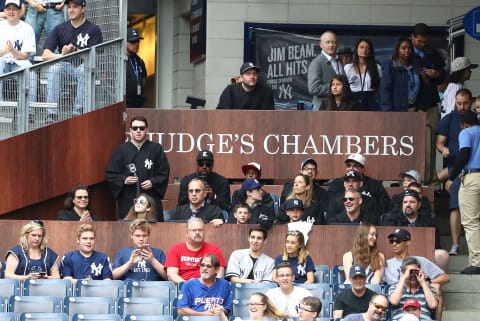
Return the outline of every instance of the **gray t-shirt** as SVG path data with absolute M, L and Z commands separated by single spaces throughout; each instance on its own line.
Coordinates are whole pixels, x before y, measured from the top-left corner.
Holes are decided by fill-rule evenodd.
M 392 258 L 387 260 L 386 265 L 384 277 L 384 282 L 389 285 L 398 283 L 400 279 L 401 273 L 401 267 L 403 259 Z M 424 257 L 418 256 L 413 256 L 420 262 L 421 268 L 425 273 L 426 277 L 433 279 L 444 273 L 445 272 L 432 262 Z

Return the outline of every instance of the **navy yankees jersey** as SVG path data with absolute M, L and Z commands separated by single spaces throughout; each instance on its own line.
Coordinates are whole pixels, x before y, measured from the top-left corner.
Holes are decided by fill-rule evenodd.
M 62 260 L 60 267 L 62 277 L 72 277 L 75 279 L 85 279 L 90 277 L 93 280 L 112 279 L 112 272 L 109 257 L 105 254 L 97 251 L 93 251 L 90 257 L 86 257 L 81 254 L 79 250 L 77 250 L 65 254 Z

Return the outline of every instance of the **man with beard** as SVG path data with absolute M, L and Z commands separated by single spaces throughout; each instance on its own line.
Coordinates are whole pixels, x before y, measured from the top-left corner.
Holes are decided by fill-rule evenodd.
M 206 223 L 211 223 L 213 226 L 218 227 L 223 224 L 223 214 L 221 209 L 215 205 L 209 204 L 205 201 L 207 193 L 204 181 L 198 178 L 193 178 L 188 185 L 188 193 L 189 203 L 180 206 L 175 209 L 171 217 L 171 220 L 186 220 L 192 217 L 199 217 Z
M 344 209 L 340 212 L 334 216 L 329 219 L 328 224 L 358 224 L 361 222 L 367 222 L 377 226 L 379 219 L 378 215 L 372 212 L 366 212 L 362 210 L 361 206 L 363 202 L 362 196 L 359 190 L 349 189 L 344 192 L 343 203 L 344 201 Z
M 402 317 L 404 313 L 402 306 L 409 299 L 415 299 L 420 303 L 422 320 L 431 320 L 431 310 L 435 310 L 438 305 L 438 301 L 435 290 L 428 281 L 425 273 L 421 268 L 419 261 L 414 257 L 408 257 L 402 261 L 401 271 L 402 273 L 398 283 L 390 286 L 388 290 L 388 296 L 390 304 L 393 306 L 392 313 L 392 319 L 396 320 Z
M 267 85 L 265 81 L 261 81 L 258 76 L 259 76 L 260 68 L 251 62 L 245 62 L 240 69 L 240 82 L 228 85 L 221 94 L 217 108 L 218 109 L 238 109 L 261 110 L 274 110 L 274 97 L 272 89 Z
M 385 296 L 380 294 L 375 294 L 371 299 L 369 303 L 368 310 L 363 313 L 350 314 L 342 320 L 346 321 L 380 321 L 383 319 L 388 308 L 388 301 Z
M 207 203 L 217 205 L 224 210 L 229 211 L 231 206 L 230 187 L 228 180 L 223 176 L 213 171 L 214 159 L 212 152 L 208 150 L 202 150 L 197 155 L 197 171 L 185 177 L 181 180 L 178 201 L 178 206 L 186 204 L 189 202 L 188 197 L 188 183 L 194 178 L 199 178 L 204 181 L 207 193 L 206 199 Z
M 435 221 L 431 216 L 421 215 L 419 211 L 421 206 L 421 196 L 414 190 L 408 189 L 403 192 L 402 211 L 401 213 L 396 212 L 388 214 L 383 221 L 383 225 L 388 226 L 399 226 L 422 227 L 435 227 L 435 264 L 436 264 L 445 271 L 447 270 L 449 261 L 449 256 L 447 252 L 441 248 L 440 239 L 440 233 Z
M 233 251 L 229 259 L 227 267 L 226 278 L 229 282 L 242 283 L 248 283 L 271 282 L 272 278 L 272 273 L 274 266 L 274 260 L 263 252 L 263 250 L 267 237 L 267 230 L 261 227 L 254 227 L 250 229 L 249 234 L 248 241 L 250 245 L 248 249 L 241 249 Z
M 366 283 L 367 277 L 365 269 L 362 265 L 355 264 L 351 266 L 349 273 L 349 277 L 351 281 L 351 288 L 346 288 L 338 293 L 335 299 L 334 304 L 333 318 L 334 320 L 343 318 L 354 313 L 360 313 L 367 310 L 369 307 L 369 303 L 371 299 L 376 293 L 366 287 Z
M 233 298 L 230 284 L 225 280 L 217 275 L 220 267 L 219 258 L 213 254 L 205 254 L 200 261 L 200 277 L 189 280 L 183 286 L 179 295 L 177 309 L 178 315 L 199 316 L 219 316 L 219 321 L 227 321 L 226 315 L 231 311 Z
M 202 219 L 197 217 L 192 217 L 187 221 L 186 228 L 186 242 L 173 245 L 168 252 L 165 264 L 168 279 L 177 284 L 184 281 L 201 276 L 200 275 L 200 261 L 203 256 L 207 254 L 215 254 L 219 260 L 219 265 L 216 269 L 216 274 L 218 278 L 223 278 L 224 274 L 225 261 L 221 250 L 216 246 L 204 241 L 204 224 Z
M 470 110 L 472 101 L 472 94 L 470 90 L 463 88 L 457 91 L 455 98 L 455 109 L 451 112 L 441 119 L 437 129 L 436 148 L 443 156 L 446 167 L 437 175 L 440 180 L 448 179 L 448 171 L 452 170 L 459 152 L 459 134 L 461 130 L 461 117 L 466 111 Z M 450 198 L 449 202 L 450 214 L 450 228 L 452 239 L 452 246 L 450 251 L 450 255 L 457 255 L 460 248 L 459 243 L 461 228 L 460 211 L 458 201 L 458 193 L 460 186 L 460 178 L 456 176 L 452 183 L 449 183 L 449 188 Z

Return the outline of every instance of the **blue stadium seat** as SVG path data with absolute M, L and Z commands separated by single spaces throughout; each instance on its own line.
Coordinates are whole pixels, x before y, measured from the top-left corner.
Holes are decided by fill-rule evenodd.
M 19 315 L 22 313 L 61 313 L 61 302 L 59 298 L 51 296 L 10 296 L 8 311 L 13 312 L 17 315 Z
M 329 284 L 327 283 L 315 283 L 307 284 L 303 283 L 305 284 L 296 284 L 296 286 L 302 287 L 308 289 L 315 296 L 322 300 L 332 301 L 331 300 L 331 289 Z
M 126 317 L 125 315 L 124 321 L 172 321 L 174 320 L 172 316 L 170 315 L 127 315 Z
M 276 283 L 270 282 L 264 282 L 260 283 L 231 283 L 231 286 L 233 294 L 233 298 L 241 300 L 245 299 L 249 299 L 251 294 L 255 292 L 260 292 L 264 293 L 270 289 L 278 287 Z
M 315 282 L 318 283 L 330 283 L 330 267 L 327 265 L 315 265 L 315 269 L 316 271 L 314 275 L 315 277 Z
M 95 321 L 99 320 L 104 321 L 121 321 L 121 319 L 120 315 L 116 314 L 74 314 L 72 318 L 72 321 Z
M 1 301 L 5 304 L 8 304 L 8 301 L 11 296 L 17 296 L 21 295 L 21 284 L 19 280 L 15 279 L 0 279 L 0 296 L 4 298 L 5 301 Z
M 26 321 L 30 320 L 41 321 L 69 321 L 69 318 L 67 314 L 63 313 L 21 313 L 19 317 L 19 321 Z
M 0 296 L 0 313 L 6 312 L 7 310 L 8 302 L 8 298 L 3 298 L 5 297 Z
M 368 282 L 365 286 L 371 290 L 379 294 L 382 294 L 383 293 L 383 289 L 381 285 L 377 284 L 368 284 Z
M 339 284 L 344 283 L 346 279 L 345 272 L 343 266 L 344 265 L 334 265 L 332 269 L 332 281 L 331 283 L 335 285 L 335 284 Z
M 16 317 L 14 313 L 12 312 L 0 312 L 0 321 L 16 321 Z
M 68 314 L 70 318 L 71 317 L 76 314 L 116 314 L 114 299 L 111 297 L 68 297 L 64 299 L 64 312 Z
M 171 301 L 177 296 L 177 291 L 175 283 L 171 281 L 132 281 L 127 283 L 126 289 L 127 293 L 126 297 L 164 297 Z
M 77 280 L 75 287 L 75 296 L 80 297 L 110 297 L 116 300 L 123 296 L 124 296 L 124 282 L 120 280 Z
M 129 298 L 127 297 L 123 297 L 119 299 L 118 309 L 119 313 L 123 318 L 127 315 L 171 315 L 171 312 L 169 308 L 170 305 L 169 301 L 159 297 L 152 298 L 136 297 Z
M 333 302 L 329 301 L 331 300 L 321 299 L 322 305 L 322 310 L 320 314 L 319 313 L 319 317 L 328 318 L 332 318 L 333 316 Z
M 339 292 L 344 290 L 347 289 L 351 288 L 351 284 L 345 284 L 341 283 L 343 284 L 333 284 L 332 293 L 332 301 L 335 301 L 335 299 Z
M 73 295 L 73 289 L 71 280 L 59 279 L 26 279 L 23 285 L 23 296 L 54 296 L 59 298 L 62 302 L 64 298 Z
M 218 321 L 220 317 L 216 316 L 178 316 L 176 320 L 177 321 Z
M 251 319 L 250 318 L 249 308 L 247 304 L 248 302 L 249 304 L 249 298 L 245 299 L 233 299 L 232 314 L 232 316 L 242 319 L 247 320 Z

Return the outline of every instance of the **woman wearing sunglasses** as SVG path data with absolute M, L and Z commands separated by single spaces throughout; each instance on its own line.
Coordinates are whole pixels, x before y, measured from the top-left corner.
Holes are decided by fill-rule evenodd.
M 58 261 L 58 256 L 54 251 L 47 247 L 47 236 L 45 227 L 42 221 L 35 220 L 28 223 L 22 227 L 20 235 L 19 244 L 7 252 L 5 259 L 6 259 L 5 278 L 18 279 L 20 280 L 46 278 L 53 279 L 59 279 L 60 277 L 57 261 Z
M 79 184 L 75 186 L 72 190 L 67 196 L 64 202 L 64 209 L 60 210 L 57 216 L 57 220 L 75 221 L 79 221 L 83 223 L 89 223 L 97 218 L 92 214 L 89 189 L 86 185 Z
M 134 201 L 134 203 L 128 212 L 124 220 L 128 221 L 138 219 L 145 219 L 151 222 L 157 220 L 156 203 L 152 197 L 145 193 L 141 193 Z

